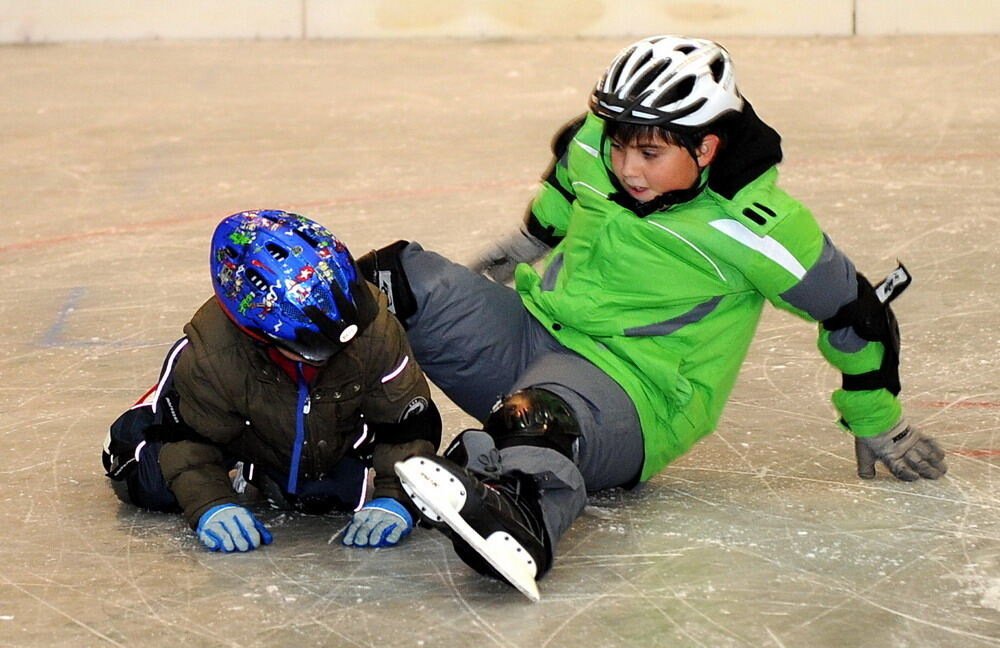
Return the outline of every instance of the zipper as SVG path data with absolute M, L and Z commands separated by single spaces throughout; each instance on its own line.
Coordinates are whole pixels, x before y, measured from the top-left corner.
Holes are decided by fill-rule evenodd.
M 309 392 L 309 387 L 303 375 L 301 363 L 296 363 L 296 369 L 298 396 L 296 412 L 295 435 L 287 485 L 287 492 L 294 495 L 297 490 L 298 475 L 303 447 L 305 439 L 305 427 L 306 417 L 309 413 L 311 408 L 311 400 Z

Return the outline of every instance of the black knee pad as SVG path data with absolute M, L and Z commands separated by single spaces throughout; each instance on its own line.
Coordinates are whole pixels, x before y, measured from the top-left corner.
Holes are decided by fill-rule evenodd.
M 149 440 L 146 435 L 147 431 L 155 426 L 155 418 L 150 407 L 138 407 L 126 411 L 113 423 L 109 431 L 102 454 L 102 462 L 114 492 L 121 501 L 147 510 L 169 512 L 179 512 L 180 508 L 175 497 L 166 484 L 158 463 L 158 457 L 162 442 Z
M 574 460 L 574 444 L 581 433 L 578 422 L 568 404 L 554 393 L 538 388 L 527 388 L 512 393 L 501 400 L 491 413 L 484 426 L 484 431 L 493 438 L 498 449 L 519 445 L 529 445 L 554 449 L 570 459 Z
M 399 257 L 400 253 L 410 242 L 401 240 L 379 249 L 371 251 L 356 260 L 357 265 L 363 277 L 377 287 L 388 299 L 388 308 L 405 327 L 405 322 L 416 310 L 416 302 Z
M 870 282 L 861 273 L 857 273 L 858 296 L 855 300 L 840 308 L 836 314 L 822 323 L 826 330 L 835 331 L 849 326 L 864 340 L 880 342 L 885 347 L 882 362 L 879 369 L 863 374 L 842 374 L 842 388 L 848 391 L 871 390 L 884 388 L 894 395 L 898 395 L 901 390 L 898 368 L 899 364 L 900 340 L 899 330 L 896 318 L 887 301 L 883 302 Z M 898 292 L 906 288 L 907 282 Z

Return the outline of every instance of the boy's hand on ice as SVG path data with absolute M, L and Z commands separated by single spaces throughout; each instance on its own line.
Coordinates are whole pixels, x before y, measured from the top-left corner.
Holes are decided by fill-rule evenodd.
M 250 511 L 243 507 L 233 504 L 226 504 L 210 508 L 201 516 L 196 532 L 201 542 L 212 551 L 235 552 L 246 552 L 257 548 L 262 544 L 270 544 L 273 538 L 264 525 L 257 520 Z
M 875 478 L 875 463 L 880 460 L 895 477 L 907 481 L 913 481 L 920 478 L 937 479 L 946 473 L 947 469 L 944 460 L 944 453 L 933 439 L 925 435 L 902 420 L 887 432 L 871 437 L 855 437 L 855 447 L 859 477 L 866 479 Z
M 394 499 L 386 497 L 374 499 L 355 513 L 350 524 L 344 534 L 342 541 L 344 545 L 364 547 L 377 547 L 394 546 L 413 529 L 413 519 L 404 506 Z
M 478 273 L 485 274 L 498 283 L 508 283 L 513 277 L 514 271 L 518 263 L 532 263 L 536 261 L 548 252 L 550 248 L 537 238 L 522 228 L 518 231 L 497 240 L 481 251 L 477 259 L 468 264 L 469 268 Z

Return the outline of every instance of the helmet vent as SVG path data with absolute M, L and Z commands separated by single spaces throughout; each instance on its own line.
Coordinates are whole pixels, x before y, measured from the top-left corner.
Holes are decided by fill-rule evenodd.
M 695 77 L 689 75 L 676 84 L 660 97 L 660 105 L 668 105 L 685 98 L 691 95 L 695 82 Z
M 675 50 L 683 54 L 687 55 L 695 51 L 696 49 L 695 47 L 688 45 L 682 45 L 675 48 Z
M 634 47 L 625 55 L 621 56 L 607 72 L 604 83 L 604 87 L 606 91 L 612 91 L 620 85 L 622 68 L 625 66 L 627 60 L 627 56 L 629 56 L 634 52 L 635 48 Z
M 710 70 L 713 78 L 716 83 L 721 82 L 725 68 L 725 62 L 721 56 L 717 56 L 710 66 Z
M 633 87 L 645 90 L 650 87 L 655 79 L 665 71 L 668 66 L 661 64 L 654 66 L 633 82 Z
M 320 247 L 318 239 L 312 235 L 312 233 L 308 231 L 304 228 L 296 230 L 296 232 L 299 236 L 305 240 L 309 247 L 316 249 Z
M 649 51 L 645 51 L 638 59 L 631 61 L 631 66 L 624 78 L 616 79 L 616 85 L 620 85 L 621 83 L 629 81 L 629 78 L 635 71 L 642 70 L 645 65 L 652 59 L 652 55 Z M 649 78 L 646 73 L 643 78 Z M 636 83 L 632 82 L 632 86 L 634 87 Z
M 642 54 L 640 58 L 634 62 L 633 69 L 640 69 L 649 62 L 652 58 L 652 53 L 649 51 L 647 51 Z
M 251 267 L 246 269 L 245 274 L 248 281 L 259 291 L 264 292 L 268 289 L 269 283 L 263 275 L 255 268 Z
M 287 249 L 273 242 L 268 242 L 265 246 L 267 251 L 276 261 L 281 262 L 285 261 L 289 255 Z

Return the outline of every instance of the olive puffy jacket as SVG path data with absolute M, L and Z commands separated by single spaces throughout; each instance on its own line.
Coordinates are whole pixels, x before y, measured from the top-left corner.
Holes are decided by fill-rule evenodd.
M 163 474 L 193 529 L 208 508 L 236 501 L 225 458 L 234 457 L 261 465 L 271 473 L 288 475 L 295 464 L 298 481 L 323 480 L 346 454 L 366 445 L 371 449 L 376 474 L 374 497 L 390 497 L 410 505 L 393 471 L 393 464 L 418 452 L 435 452 L 440 441 L 440 419 L 430 399 L 430 391 L 399 322 L 386 309 L 385 297 L 371 286 L 379 301 L 379 315 L 356 339 L 321 369 L 310 385 L 299 384 L 269 358 L 265 347 L 247 336 L 230 321 L 213 298 L 206 302 L 183 329 L 189 341 L 174 371 L 174 385 L 180 397 L 180 415 L 197 437 L 164 444 L 159 459 Z M 301 454 L 296 461 L 295 445 Z

